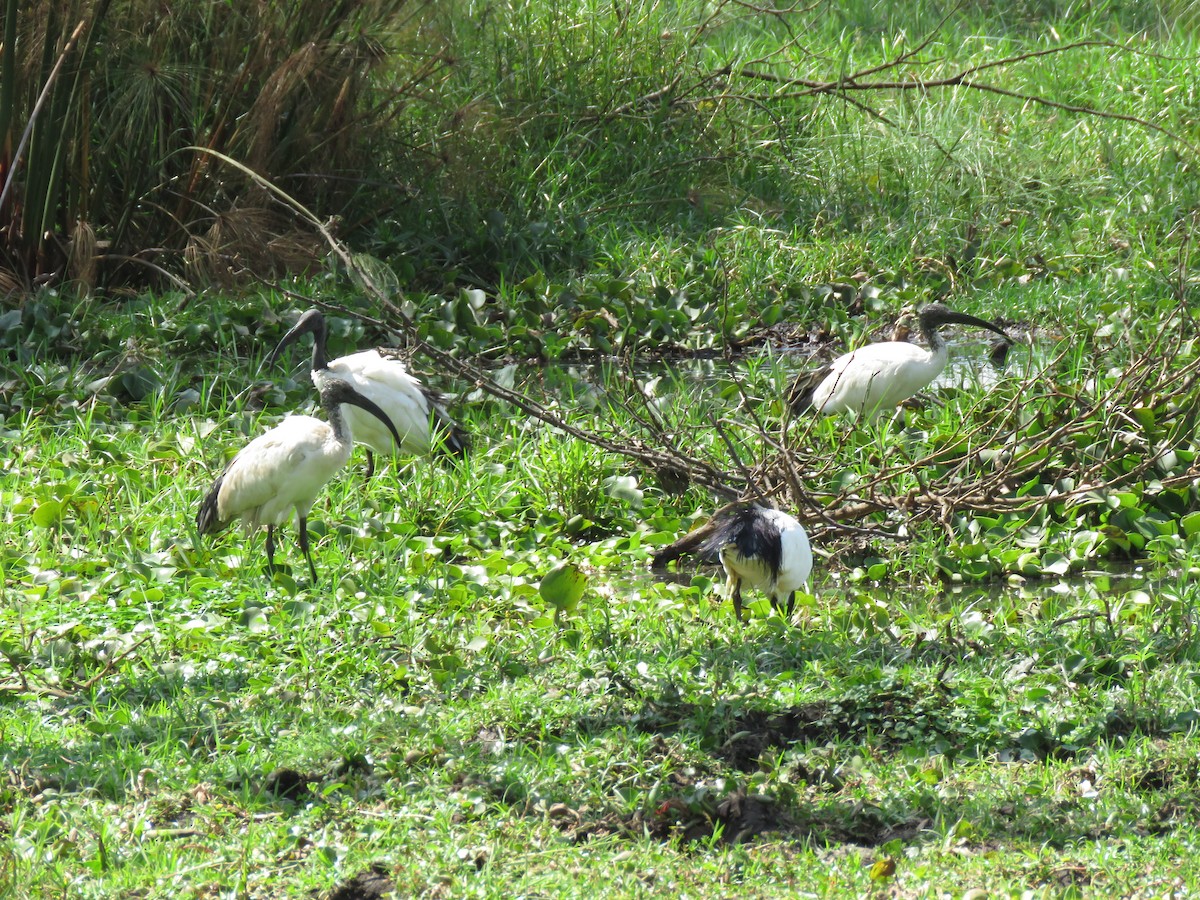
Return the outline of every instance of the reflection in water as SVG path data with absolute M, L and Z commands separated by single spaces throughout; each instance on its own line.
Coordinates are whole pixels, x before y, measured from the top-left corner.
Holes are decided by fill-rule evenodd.
M 880 625 L 901 622 L 930 624 L 951 614 L 966 634 L 989 630 L 995 620 L 1026 620 L 1051 621 L 1088 611 L 1117 620 L 1153 603 L 1160 594 L 1179 589 L 1180 576 L 1167 572 L 1150 572 L 1140 565 L 1114 565 L 1060 578 L 1036 578 L 963 584 L 875 582 L 856 579 L 855 570 L 814 571 L 810 609 L 814 617 L 829 612 L 866 614 Z M 678 571 L 631 572 L 619 581 L 637 591 L 659 583 L 694 584 L 698 575 L 710 582 L 709 598 L 715 605 L 724 601 L 724 577 L 719 566 L 692 558 L 682 561 Z M 746 595 L 747 608 L 764 598 L 756 594 Z M 753 614 L 763 615 L 764 607 Z
M 694 393 L 696 389 L 719 388 L 729 383 L 731 374 L 750 386 L 766 381 L 779 385 L 789 385 L 795 376 L 819 363 L 809 351 L 768 349 L 759 352 L 743 354 L 735 358 L 733 373 L 725 357 L 714 357 L 634 361 L 632 366 L 612 358 L 586 363 L 539 366 L 536 376 L 542 390 L 587 408 L 594 408 L 632 373 L 648 396 L 662 401 L 678 394 Z M 1007 378 L 1016 377 L 1030 363 L 1029 347 L 1021 345 L 1022 354 L 1016 360 L 1012 353 L 996 354 L 994 345 L 986 341 L 959 339 L 947 341 L 951 354 L 947 366 L 921 396 L 944 389 L 967 391 L 974 394 L 986 393 Z

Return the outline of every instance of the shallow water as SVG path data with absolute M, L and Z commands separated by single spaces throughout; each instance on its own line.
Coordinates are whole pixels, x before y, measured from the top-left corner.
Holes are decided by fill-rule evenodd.
M 954 613 L 965 631 L 986 630 L 990 619 L 1017 611 L 1036 613 L 1038 618 L 1051 620 L 1083 613 L 1117 617 L 1122 609 L 1151 605 L 1161 593 L 1177 591 L 1181 582 L 1180 575 L 1135 564 L 1118 564 L 1065 576 L 968 583 L 870 581 L 858 577 L 853 569 L 824 570 L 819 558 L 811 586 L 814 611 L 854 608 L 879 611 L 884 618 L 912 604 L 915 619 Z M 635 590 L 663 582 L 692 584 L 697 575 L 712 581 L 709 599 L 715 606 L 724 602 L 724 574 L 719 564 L 707 563 L 693 556 L 680 559 L 677 571 L 648 571 L 631 573 L 621 580 Z M 747 607 L 765 599 L 758 592 L 750 591 L 743 594 Z M 763 604 L 758 613 L 767 612 Z
M 795 376 L 819 364 L 810 348 L 768 348 L 736 357 L 731 368 L 729 361 L 721 356 L 660 360 L 635 361 L 630 368 L 621 361 L 611 358 L 593 362 L 550 365 L 538 369 L 537 380 L 548 393 L 566 394 L 570 400 L 588 407 L 630 373 L 651 394 L 660 398 L 699 387 L 722 388 L 734 376 L 744 383 L 753 384 L 774 377 L 781 386 L 790 383 Z M 1011 347 L 1004 362 L 998 365 L 990 360 L 993 343 L 965 338 L 946 341 L 951 353 L 946 368 L 923 393 L 935 393 L 940 390 L 963 390 L 975 393 L 987 392 L 1007 379 L 1023 377 L 1035 359 L 1027 345 L 1018 344 Z

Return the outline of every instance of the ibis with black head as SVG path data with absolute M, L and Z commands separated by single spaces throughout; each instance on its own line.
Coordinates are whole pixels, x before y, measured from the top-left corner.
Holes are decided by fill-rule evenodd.
M 941 303 L 928 303 L 917 314 L 917 324 L 927 344 L 927 348 L 902 340 L 872 343 L 840 356 L 821 368 L 801 374 L 793 381 L 789 393 L 789 402 L 793 412 L 800 413 L 810 409 L 822 414 L 849 412 L 872 421 L 882 413 L 894 408 L 930 384 L 946 367 L 949 351 L 938 328 L 950 324 L 968 325 L 993 331 L 1011 344 L 1013 339 L 998 326 L 981 318 L 953 311 Z
M 388 357 L 384 349 L 372 349 L 329 360 L 326 353 L 327 325 L 322 311 L 312 309 L 305 312 L 280 341 L 268 360 L 272 366 L 284 349 L 305 334 L 313 335 L 311 378 L 319 390 L 324 380 L 337 379 L 345 381 L 383 410 L 391 427 L 385 429 L 378 418 L 348 408 L 346 414 L 356 443 L 366 446 L 368 455 L 367 478 L 374 472 L 374 453 L 386 455 L 407 454 L 422 455 L 433 451 L 458 456 L 464 456 L 469 446 L 468 436 L 443 408 L 440 396 L 414 377 L 399 360 Z
M 794 608 L 795 590 L 802 588 L 807 589 L 813 566 L 813 555 L 805 529 L 796 518 L 785 512 L 756 503 L 737 505 L 714 516 L 712 532 L 700 547 L 701 553 L 719 556 L 727 577 L 727 588 L 738 622 L 742 621 L 742 585 L 763 591 L 769 598 L 773 608 L 790 619 Z
M 245 446 L 218 477 L 198 509 L 196 524 L 200 535 L 218 532 L 234 519 L 241 519 L 248 535 L 265 526 L 268 563 L 274 569 L 274 529 L 287 523 L 294 511 L 297 518 L 299 543 L 315 585 L 318 576 L 311 556 L 306 519 L 321 489 L 348 460 L 352 448 L 353 434 L 346 412 L 355 407 L 374 419 L 400 444 L 401 437 L 384 410 L 345 381 L 327 377 L 318 384 L 320 399 L 328 421 L 305 415 L 292 415 Z

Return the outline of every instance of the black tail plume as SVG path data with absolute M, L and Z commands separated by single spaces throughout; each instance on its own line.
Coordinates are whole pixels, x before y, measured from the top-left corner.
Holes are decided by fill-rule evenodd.
M 787 401 L 794 414 L 800 414 L 808 410 L 811 406 L 814 392 L 830 373 L 831 368 L 828 364 L 800 374 L 793 380 L 788 392 Z
M 470 451 L 471 437 L 463 427 L 451 418 L 444 407 L 444 397 L 440 393 L 421 384 L 421 389 L 427 401 L 430 410 L 434 452 L 444 456 L 462 458 Z
M 203 535 L 220 531 L 224 524 L 218 518 L 218 499 L 224 476 L 223 475 L 217 479 L 212 488 L 201 503 L 196 518 L 196 524 L 198 532 Z
M 453 420 L 440 408 L 434 406 L 434 425 L 436 446 L 439 452 L 445 455 L 460 458 L 465 457 L 470 450 L 471 442 L 471 437 L 458 423 Z
M 713 531 L 698 548 L 698 552 L 706 559 L 718 559 L 722 548 L 734 544 L 742 558 L 757 558 L 762 560 L 770 572 L 778 573 L 781 563 L 781 548 L 779 532 L 776 526 L 764 517 L 765 508 L 755 504 L 748 504 L 717 517 Z

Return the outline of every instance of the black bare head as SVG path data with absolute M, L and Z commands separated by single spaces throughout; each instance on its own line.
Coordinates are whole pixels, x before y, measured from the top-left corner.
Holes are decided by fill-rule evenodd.
M 928 303 L 923 306 L 918 315 L 919 326 L 927 342 L 933 347 L 942 343 L 937 330 L 940 326 L 948 324 L 962 324 L 987 329 L 999 335 L 1012 344 L 1012 339 L 999 326 L 977 317 L 954 311 L 940 303 Z
M 274 365 L 283 350 L 303 335 L 311 333 L 313 337 L 312 369 L 319 370 L 327 368 L 326 351 L 326 343 L 327 329 L 324 317 L 320 310 L 310 309 L 302 315 L 295 325 L 284 335 L 268 360 L 268 365 Z
M 389 429 L 397 446 L 402 446 L 402 440 L 391 418 L 373 401 L 359 392 L 349 383 L 337 378 L 326 378 L 319 387 L 321 403 L 335 431 L 341 431 L 343 421 L 339 407 L 344 404 L 354 405 L 368 412 L 377 418 Z

